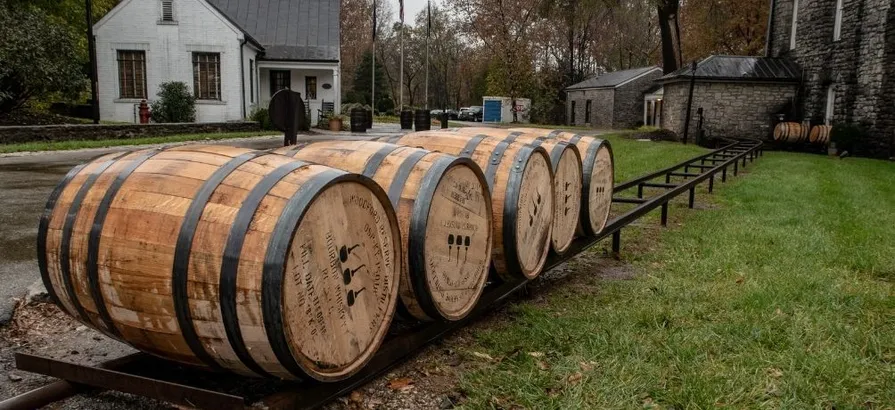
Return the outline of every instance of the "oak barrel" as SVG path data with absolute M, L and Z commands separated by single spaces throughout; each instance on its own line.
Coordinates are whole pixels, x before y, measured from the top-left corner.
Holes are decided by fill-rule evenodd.
M 773 134 L 776 141 L 791 143 L 798 143 L 808 141 L 808 129 L 800 123 L 794 122 L 781 122 L 776 125 Z
M 398 297 L 401 251 L 397 218 L 385 192 L 369 178 L 264 152 L 228 147 L 204 145 L 108 154 L 71 171 L 51 195 L 39 226 L 38 253 L 41 274 L 50 295 L 63 310 L 91 327 L 146 352 L 175 361 L 243 374 L 288 379 L 342 380 L 358 372 L 376 352 L 390 324 Z
M 367 117 L 366 110 L 359 108 L 353 108 L 350 113 L 350 128 L 351 132 L 356 133 L 365 133 L 367 129 Z
M 389 195 L 391 203 L 397 211 L 405 259 L 400 289 L 401 300 L 407 313 L 420 320 L 459 320 L 467 316 L 475 306 L 485 286 L 491 261 L 492 239 L 492 206 L 487 184 L 480 168 L 472 160 L 415 148 L 370 141 L 329 141 L 283 148 L 275 151 L 295 158 L 365 175 L 375 180 Z
M 427 131 L 431 129 L 431 114 L 429 110 L 423 109 L 415 109 L 414 119 L 415 131 Z
M 493 264 L 498 275 L 505 280 L 532 279 L 541 274 L 550 246 L 553 212 L 553 173 L 548 154 L 543 147 L 534 147 L 523 144 L 504 142 L 499 139 L 482 136 L 471 138 L 456 134 L 452 135 L 439 131 L 414 132 L 403 136 L 386 137 L 387 142 L 420 148 L 470 158 L 484 170 L 487 183 L 491 191 L 494 226 Z
M 576 145 L 556 139 L 549 139 L 522 132 L 514 132 L 499 128 L 471 127 L 469 128 L 460 128 L 447 132 L 452 132 L 470 136 L 483 135 L 502 139 L 507 141 L 542 146 L 549 153 L 554 173 L 554 209 L 553 228 L 551 238 L 551 246 L 555 253 L 562 255 L 570 248 L 575 237 L 581 214 L 582 181 L 582 162 L 580 152 Z
M 400 126 L 402 130 L 412 130 L 414 123 L 414 115 L 413 111 L 409 110 L 403 110 L 399 112 Z
M 814 144 L 827 145 L 830 141 L 830 135 L 832 126 L 828 125 L 817 125 L 811 128 L 809 137 L 809 141 Z
M 508 132 L 523 132 L 529 135 L 549 139 L 557 139 L 578 146 L 582 159 L 582 199 L 580 233 L 586 236 L 594 236 L 600 233 L 606 225 L 609 219 L 614 185 L 614 157 L 611 145 L 608 141 L 589 136 L 558 130 L 531 128 L 513 128 Z

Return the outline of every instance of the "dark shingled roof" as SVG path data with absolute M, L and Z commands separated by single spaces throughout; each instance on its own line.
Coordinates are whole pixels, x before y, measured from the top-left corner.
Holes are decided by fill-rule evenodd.
M 264 58 L 270 60 L 330 61 L 338 61 L 340 57 L 340 0 L 207 0 L 231 21 L 265 49 Z
M 656 66 L 644 67 L 606 73 L 602 75 L 593 77 L 579 83 L 567 87 L 566 90 L 590 89 L 597 88 L 611 88 L 644 74 L 654 70 L 661 70 Z
M 708 80 L 793 82 L 799 82 L 801 77 L 801 70 L 795 62 L 785 58 L 756 57 L 748 56 L 731 56 L 713 55 L 698 63 L 694 78 Z M 689 65 L 662 77 L 659 81 L 666 82 L 677 80 L 689 79 L 693 77 L 693 73 Z

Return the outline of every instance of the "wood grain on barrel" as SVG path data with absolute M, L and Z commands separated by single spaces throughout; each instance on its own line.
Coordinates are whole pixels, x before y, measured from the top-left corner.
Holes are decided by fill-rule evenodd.
M 401 266 L 397 221 L 384 192 L 371 181 L 322 166 L 308 164 L 282 156 L 236 148 L 203 145 L 133 152 L 119 158 L 101 157 L 81 169 L 60 193 L 46 225 L 46 266 L 41 269 L 65 309 L 91 326 L 147 352 L 173 360 L 237 372 L 288 378 L 342 379 L 359 370 L 377 348 L 388 328 L 397 296 L 397 282 Z M 363 292 L 344 283 L 337 245 L 321 240 L 331 236 L 344 243 L 350 237 L 365 250 L 363 270 L 355 273 L 356 283 L 369 284 Z M 299 267 L 287 248 L 304 246 L 313 241 L 311 251 L 303 256 L 313 259 L 318 273 L 331 269 L 311 282 L 296 282 L 290 274 Z M 66 215 L 75 210 L 66 261 L 62 259 Z M 79 204 L 76 200 L 92 174 L 97 175 Z M 350 301 L 365 308 L 362 314 L 344 308 Z M 326 327 L 331 335 L 324 341 L 313 337 Z M 71 267 L 68 280 L 62 276 L 65 264 Z M 65 281 L 71 281 L 73 293 L 66 290 Z M 86 319 L 78 316 L 78 307 L 86 313 Z M 101 174 L 95 174 L 113 159 Z
M 832 126 L 828 125 L 817 125 L 812 127 L 810 132 L 809 139 L 811 143 L 825 145 L 830 142 L 830 137 Z
M 498 128 L 474 127 L 460 128 L 442 132 L 457 133 L 470 136 L 481 135 L 513 140 L 515 142 L 528 144 L 543 147 L 549 153 L 554 173 L 554 208 L 553 229 L 551 237 L 551 246 L 557 254 L 562 254 L 568 250 L 575 237 L 581 214 L 582 176 L 582 162 L 580 152 L 576 145 L 556 139 L 549 139 L 544 135 L 537 135 L 529 133 Z
M 794 122 L 781 122 L 775 126 L 773 134 L 775 140 L 783 142 L 794 143 L 798 143 L 807 141 L 809 137 L 809 132 L 808 127 L 800 123 Z
M 460 320 L 471 312 L 483 291 L 491 259 L 492 226 L 491 203 L 486 183 L 477 165 L 468 160 L 415 148 L 369 141 L 327 141 L 294 148 L 287 147 L 274 151 L 288 154 L 300 159 L 370 176 L 388 192 L 397 211 L 403 246 L 407 260 L 401 282 L 401 299 L 408 313 L 420 320 Z
M 614 161 L 611 146 L 607 141 L 566 131 L 532 128 L 512 128 L 511 132 L 523 132 L 530 135 L 569 142 L 577 146 L 581 154 L 583 169 L 582 216 L 581 235 L 593 236 L 601 232 L 609 220 L 609 212 L 611 207 L 614 182 Z
M 498 274 L 506 279 L 514 279 L 520 275 L 529 279 L 539 276 L 549 250 L 553 211 L 553 174 L 547 153 L 543 148 L 505 141 L 500 138 L 492 138 L 485 135 L 471 136 L 434 131 L 426 131 L 382 139 L 392 143 L 426 149 L 470 158 L 482 168 L 491 191 L 494 226 L 494 265 Z M 531 202 L 523 202 L 522 191 L 540 193 L 542 206 L 533 206 Z M 524 217 L 531 222 L 531 226 L 518 225 L 515 221 Z M 526 172 L 537 172 L 537 178 L 523 178 Z M 526 195 L 524 201 L 537 201 L 537 195 Z M 518 246 L 525 236 L 533 240 Z M 528 211 L 536 211 L 535 215 L 523 215 Z M 546 173 L 540 172 L 545 167 Z

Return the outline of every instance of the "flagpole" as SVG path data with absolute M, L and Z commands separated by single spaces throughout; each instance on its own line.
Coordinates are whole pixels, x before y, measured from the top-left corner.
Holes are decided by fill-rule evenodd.
M 403 111 L 404 105 L 404 91 L 403 87 L 404 71 L 404 27 L 403 18 L 402 18 L 400 35 L 401 39 L 400 48 L 400 77 L 399 84 L 400 96 L 399 100 L 400 104 L 399 111 Z
M 429 95 L 429 43 L 431 27 L 431 2 L 427 0 L 427 23 L 426 46 L 426 64 L 425 87 L 425 106 L 424 108 L 428 109 Z
M 377 17 L 377 9 L 376 11 L 377 2 L 374 0 L 373 5 L 373 28 L 372 39 L 373 41 L 372 48 L 371 87 L 371 109 L 374 115 L 376 110 L 375 87 L 376 83 L 375 78 L 376 57 Z

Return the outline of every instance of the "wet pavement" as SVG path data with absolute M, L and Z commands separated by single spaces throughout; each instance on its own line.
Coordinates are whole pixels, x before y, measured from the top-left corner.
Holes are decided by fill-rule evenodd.
M 128 146 L 103 149 L 0 155 L 0 326 L 8 321 L 14 309 L 16 300 L 26 295 L 29 286 L 43 293 L 36 257 L 36 241 L 39 218 L 44 209 L 47 198 L 53 189 L 68 171 L 75 166 L 107 153 L 146 148 L 147 146 Z M 347 140 L 368 139 L 385 135 L 393 135 L 400 132 L 398 126 L 378 125 L 367 134 L 321 133 L 313 135 L 299 135 L 299 141 L 341 139 Z M 210 143 L 243 147 L 254 149 L 270 149 L 282 146 L 282 136 L 272 136 L 214 141 Z M 183 145 L 196 143 L 192 142 L 171 145 Z

